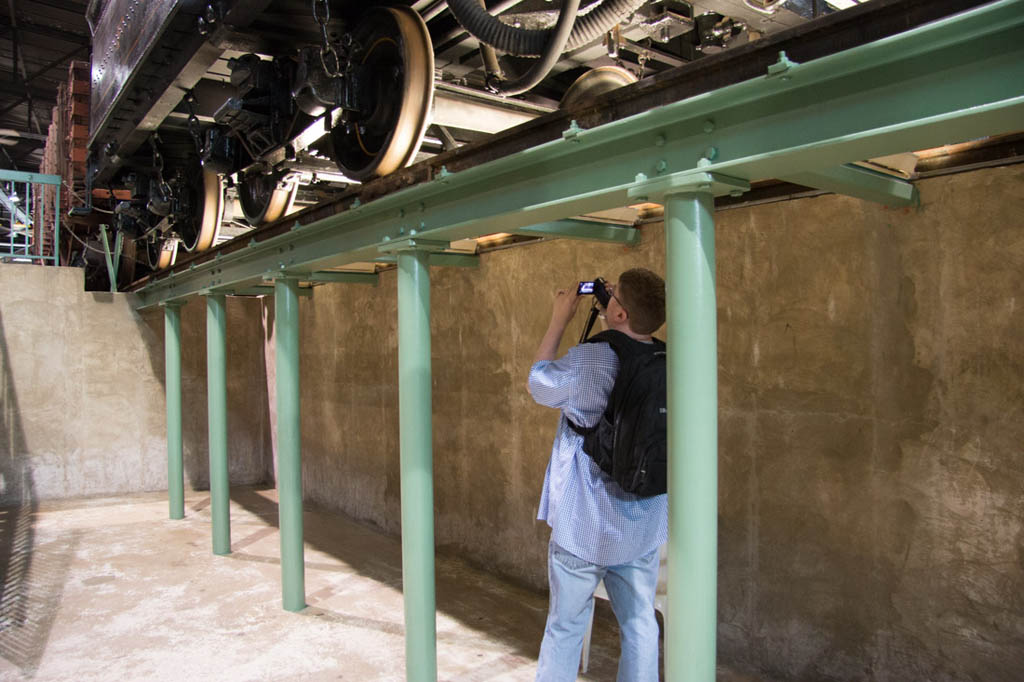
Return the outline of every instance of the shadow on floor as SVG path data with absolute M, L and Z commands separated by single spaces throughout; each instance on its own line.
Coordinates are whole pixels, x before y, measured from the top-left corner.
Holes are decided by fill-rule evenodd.
M 548 595 L 501 581 L 456 556 L 438 553 L 435 560 L 437 618 L 452 618 L 482 634 L 472 645 L 489 648 L 488 640 L 501 640 L 515 651 L 505 657 L 510 668 L 536 660 L 546 617 Z M 304 541 L 308 549 L 305 562 L 307 573 L 312 570 L 339 571 L 338 565 L 317 562 L 314 553 L 322 552 L 342 562 L 361 575 L 400 591 L 402 583 L 402 556 L 400 540 L 335 512 L 306 508 L 304 514 Z M 278 511 L 274 490 L 246 487 L 231 488 L 231 501 L 268 524 L 260 527 L 233 525 L 232 560 L 280 564 L 279 554 L 265 555 L 251 552 L 252 545 L 278 532 Z M 618 655 L 618 627 L 608 603 L 598 601 L 589 670 L 582 680 L 615 680 Z M 306 594 L 307 607 L 301 614 L 392 634 L 403 634 L 403 622 L 339 612 L 321 605 L 332 597 L 330 587 Z M 485 668 L 456 677 L 450 682 L 470 682 L 492 678 L 500 672 L 492 660 Z M 207 497 L 190 505 L 193 511 L 203 510 L 209 505 Z M 439 625 L 438 643 L 443 645 L 449 637 Z M 460 638 L 457 644 L 466 645 L 465 638 Z
M 27 676 L 33 676 L 43 655 L 56 612 L 74 549 L 74 543 L 37 547 L 34 526 L 38 504 L 30 455 L 24 434 L 12 365 L 2 318 L 0 318 L 0 443 L 0 530 L 0 656 L 19 668 Z

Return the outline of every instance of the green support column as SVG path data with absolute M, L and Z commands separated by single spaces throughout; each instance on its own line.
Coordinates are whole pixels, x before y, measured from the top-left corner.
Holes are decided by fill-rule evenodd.
M 716 666 L 717 592 L 717 347 L 713 197 L 710 191 L 670 194 L 665 197 L 667 284 L 667 348 L 669 480 L 669 524 L 668 603 L 665 643 L 666 679 L 681 682 L 715 682 Z
M 419 250 L 398 252 L 398 298 L 401 498 L 404 603 L 405 607 L 406 677 L 407 682 L 433 682 L 437 679 L 432 448 L 432 380 L 431 357 L 429 253 Z
M 292 278 L 280 278 L 275 281 L 275 329 L 277 433 L 279 518 L 283 608 L 289 611 L 299 611 L 305 608 L 304 575 L 303 523 L 301 461 L 298 281 Z
M 169 518 L 176 520 L 184 518 L 184 493 L 182 439 L 181 394 L 181 349 L 180 304 L 173 302 L 163 304 L 165 323 L 165 377 L 168 473 Z
M 230 499 L 227 454 L 226 316 L 225 309 L 225 296 L 221 294 L 209 294 L 207 298 L 207 362 L 209 454 L 209 465 L 213 553 L 217 555 L 229 554 L 231 550 L 229 505 Z

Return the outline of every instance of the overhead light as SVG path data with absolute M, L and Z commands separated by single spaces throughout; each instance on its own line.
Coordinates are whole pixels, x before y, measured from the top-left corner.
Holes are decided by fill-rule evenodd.
M 9 197 L 9 201 L 12 203 L 16 203 L 20 202 L 20 198 L 17 194 L 12 192 L 10 196 Z

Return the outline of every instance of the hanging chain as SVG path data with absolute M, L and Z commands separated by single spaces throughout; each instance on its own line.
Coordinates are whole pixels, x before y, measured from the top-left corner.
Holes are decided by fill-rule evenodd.
M 197 152 L 202 158 L 204 150 L 204 142 L 202 137 L 201 124 L 196 112 L 196 107 L 197 101 L 192 90 L 186 91 L 185 98 L 184 98 L 188 108 L 188 131 L 193 140 Z
M 330 11 L 329 0 L 312 0 L 312 10 L 314 19 L 320 27 L 322 38 L 322 43 L 319 51 L 320 61 L 325 73 L 331 78 L 335 78 L 341 75 L 341 62 L 336 49 L 329 39 L 327 24 L 330 20 Z M 331 58 L 332 66 L 328 67 L 328 54 Z
M 637 59 L 639 67 L 640 72 L 637 80 L 641 80 L 644 78 L 645 66 L 649 59 L 649 52 L 645 49 L 638 55 Z
M 153 161 L 156 172 L 158 187 L 164 200 L 169 200 L 171 193 L 171 188 L 165 180 L 163 175 L 164 165 L 163 158 L 158 148 L 159 137 L 155 132 L 149 139 L 153 154 Z

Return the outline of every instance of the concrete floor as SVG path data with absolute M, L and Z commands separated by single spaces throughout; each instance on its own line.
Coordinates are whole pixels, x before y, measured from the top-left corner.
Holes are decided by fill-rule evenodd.
M 232 555 L 220 557 L 212 555 L 208 493 L 187 493 L 185 520 L 169 521 L 165 493 L 87 499 L 0 510 L 0 680 L 355 680 L 404 680 L 403 615 L 400 542 L 346 518 L 313 509 L 304 513 L 307 608 L 298 614 L 281 609 L 276 491 L 239 487 L 231 492 Z M 453 557 L 437 556 L 438 679 L 455 682 L 532 680 L 546 612 L 546 595 L 504 582 Z M 607 603 L 599 603 L 587 680 L 614 680 L 618 650 L 617 628 Z M 723 670 L 719 678 L 737 682 L 749 679 Z

